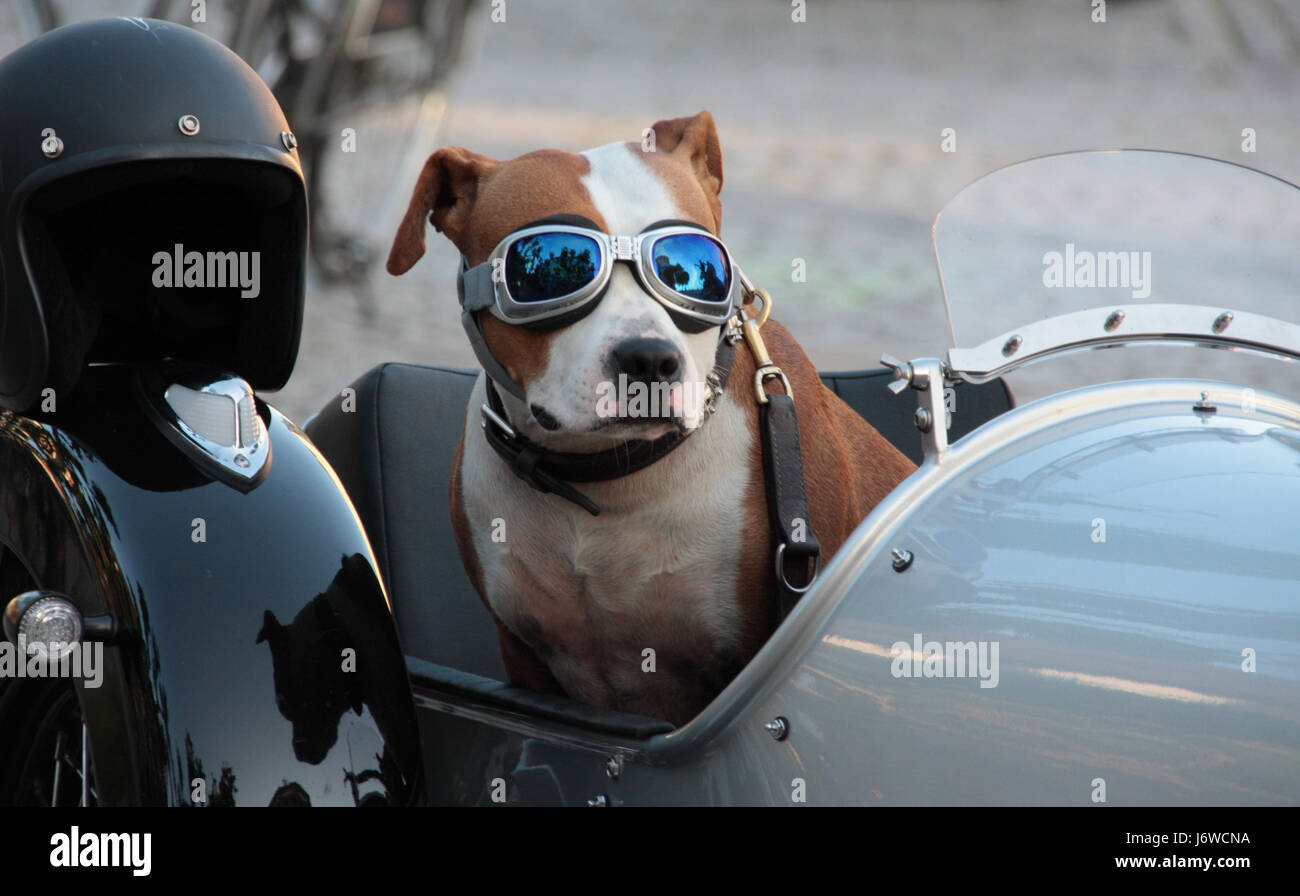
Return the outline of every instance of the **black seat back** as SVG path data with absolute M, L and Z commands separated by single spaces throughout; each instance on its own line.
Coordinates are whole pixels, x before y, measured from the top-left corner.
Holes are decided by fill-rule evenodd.
M 344 394 L 308 422 L 307 433 L 334 468 L 353 501 L 368 534 L 388 590 L 406 655 L 500 681 L 505 678 L 495 627 L 464 572 L 452 534 L 448 506 L 448 477 L 477 369 L 386 362 L 352 383 L 353 395 Z M 824 382 L 913 461 L 920 462 L 921 443 L 912 421 L 917 402 L 909 396 L 893 396 L 886 388 L 891 372 L 883 369 L 822 374 Z M 950 437 L 955 440 L 1014 405 L 1011 393 L 1001 381 L 978 386 L 958 385 Z
M 886 388 L 892 377 L 892 371 L 886 368 L 858 371 L 820 373 L 823 382 L 911 460 L 919 464 L 922 458 L 921 438 L 913 422 L 917 404 L 914 392 L 896 396 Z M 961 383 L 954 387 L 949 441 L 956 441 L 989 420 L 1015 406 L 1014 397 L 1004 381 L 997 380 L 977 385 Z
M 362 520 L 381 570 L 406 654 L 493 679 L 505 680 L 494 624 L 465 573 L 453 538 L 448 507 L 448 485 L 452 462 L 478 369 L 387 363 L 371 369 L 352 384 L 354 405 L 349 409 L 346 394 L 320 411 L 307 425 L 307 433 L 337 472 Z

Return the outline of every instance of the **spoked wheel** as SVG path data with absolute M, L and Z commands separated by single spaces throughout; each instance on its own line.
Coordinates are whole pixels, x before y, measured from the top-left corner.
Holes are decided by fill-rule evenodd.
M 17 777 L 13 782 L 13 803 L 20 806 L 95 806 L 98 800 L 93 777 L 88 730 L 83 720 L 77 695 L 70 683 L 43 683 L 40 694 L 36 695 L 29 718 L 35 722 L 30 739 L 17 757 Z

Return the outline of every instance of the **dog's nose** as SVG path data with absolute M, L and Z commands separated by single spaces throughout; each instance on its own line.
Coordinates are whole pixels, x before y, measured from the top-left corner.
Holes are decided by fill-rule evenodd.
M 671 382 L 678 374 L 682 367 L 682 355 L 672 343 L 664 339 L 643 337 L 626 340 L 615 346 L 612 353 L 616 373 L 625 374 L 630 381 L 640 381 L 648 385 L 657 382 Z

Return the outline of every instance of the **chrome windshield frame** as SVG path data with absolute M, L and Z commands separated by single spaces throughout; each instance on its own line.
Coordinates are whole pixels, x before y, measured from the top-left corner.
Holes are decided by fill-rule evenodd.
M 1036 321 L 1004 333 L 971 348 L 952 348 L 946 354 L 945 375 L 980 384 L 1000 377 L 1016 369 L 1055 355 L 1141 343 L 1179 344 L 1244 351 L 1287 360 L 1300 360 L 1300 325 L 1263 315 L 1220 307 L 1182 304 L 1153 303 L 1097 307 Z

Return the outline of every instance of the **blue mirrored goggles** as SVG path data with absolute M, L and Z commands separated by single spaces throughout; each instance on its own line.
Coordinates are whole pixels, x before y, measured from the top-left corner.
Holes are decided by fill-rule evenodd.
M 662 303 L 682 329 L 697 332 L 726 323 L 750 286 L 720 240 L 696 226 L 675 223 L 653 226 L 635 236 L 612 236 L 594 228 L 564 223 L 538 223 L 510 234 L 496 246 L 484 263 L 461 270 L 461 303 L 466 311 L 486 310 L 507 323 L 548 330 L 572 323 L 592 310 L 609 287 L 615 261 L 628 262 L 642 288 Z

